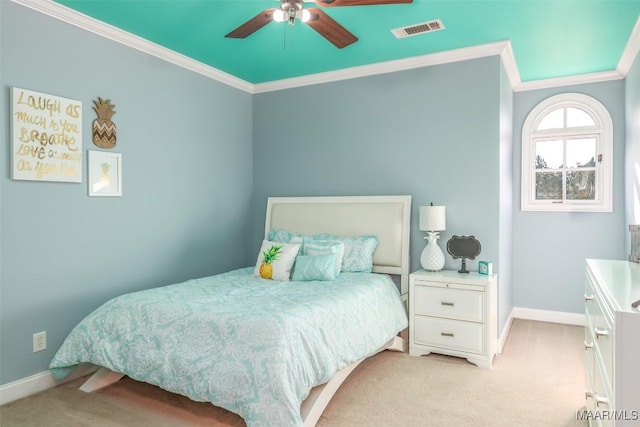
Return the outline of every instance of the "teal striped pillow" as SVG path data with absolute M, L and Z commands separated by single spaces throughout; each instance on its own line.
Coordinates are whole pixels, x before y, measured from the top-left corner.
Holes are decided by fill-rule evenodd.
M 335 266 L 336 262 L 337 254 L 331 254 L 329 255 L 321 255 L 311 256 L 301 255 L 297 256 L 294 265 L 291 278 L 294 281 L 311 281 L 315 280 L 322 281 L 332 280 L 336 279 L 337 275 Z
M 314 235 L 314 239 L 324 239 L 342 242 L 344 245 L 344 253 L 341 270 L 343 272 L 372 272 L 373 266 L 373 255 L 379 243 L 378 237 L 371 235 L 365 235 L 357 237 L 344 237 L 328 234 Z
M 342 242 L 333 240 L 317 240 L 309 238 L 303 238 L 302 254 L 313 256 L 329 255 L 336 254 L 336 260 L 335 264 L 336 274 L 336 278 L 342 270 L 343 257 L 344 255 L 344 245 Z

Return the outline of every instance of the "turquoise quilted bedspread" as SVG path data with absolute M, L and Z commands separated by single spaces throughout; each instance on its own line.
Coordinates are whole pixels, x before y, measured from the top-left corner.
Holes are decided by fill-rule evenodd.
M 238 414 L 251 426 L 301 426 L 300 406 L 312 388 L 330 380 L 338 370 L 374 353 L 396 334 L 407 327 L 407 317 L 397 288 L 388 276 L 368 273 L 342 273 L 336 281 L 276 282 L 253 277 L 251 267 L 178 284 L 128 294 L 112 299 L 89 315 L 72 330 L 50 364 L 53 375 L 59 378 L 66 376 L 78 363 L 89 362 L 188 397 L 196 401 L 207 401 Z

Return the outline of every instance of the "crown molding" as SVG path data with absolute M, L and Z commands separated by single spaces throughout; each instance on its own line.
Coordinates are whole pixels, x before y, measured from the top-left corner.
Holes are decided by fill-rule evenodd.
M 508 41 L 500 55 L 502 63 L 505 69 L 507 75 L 509 79 L 512 89 L 517 87 L 521 84 L 521 80 L 518 69 L 515 59 L 510 41 Z
M 337 81 L 370 76 L 450 63 L 496 55 L 501 55 L 505 49 L 511 43 L 504 41 L 469 47 L 456 49 L 437 53 L 384 62 L 321 73 L 257 84 L 254 87 L 254 93 L 262 93 Z
M 178 66 L 246 92 L 252 93 L 253 89 L 252 84 L 212 67 L 142 38 L 73 10 L 51 0 L 10 0 L 16 3 L 80 28 L 156 57 Z
M 523 82 L 513 88 L 515 92 L 545 89 L 564 86 L 568 86 L 580 84 L 595 83 L 622 79 L 626 76 L 616 71 L 607 71 L 605 72 L 592 73 L 556 78 L 546 79 Z
M 633 29 L 622 55 L 617 67 L 617 70 L 621 75 L 626 76 L 629 72 L 640 51 L 640 17 L 639 17 Z

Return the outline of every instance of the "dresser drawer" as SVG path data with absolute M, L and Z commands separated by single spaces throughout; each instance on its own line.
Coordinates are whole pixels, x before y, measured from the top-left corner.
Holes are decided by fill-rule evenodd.
M 594 290 L 589 280 L 587 280 L 585 296 L 585 312 L 587 319 L 586 335 L 589 335 L 591 341 L 594 345 L 595 354 L 599 354 L 604 377 L 603 380 L 606 383 L 609 390 L 613 389 L 613 326 L 601 302 L 600 294 Z
M 596 393 L 595 380 L 595 359 L 593 338 L 589 327 L 585 327 L 585 339 L 584 343 L 585 349 L 585 396 L 586 400 L 585 405 L 586 412 L 593 412 L 595 409 L 595 400 L 594 398 Z
M 613 420 L 611 416 L 609 416 L 614 409 L 611 399 L 612 394 L 608 390 L 603 377 L 603 373 L 599 366 L 597 356 L 594 371 L 594 396 L 593 396 L 595 411 L 602 415 L 596 417 L 601 419 L 601 427 L 613 427 Z
M 415 316 L 414 320 L 415 326 L 413 339 L 415 344 L 438 347 L 480 354 L 484 353 L 484 324 L 424 316 Z
M 413 299 L 410 303 L 414 306 L 414 314 L 477 322 L 484 322 L 483 296 L 483 292 L 474 287 L 467 285 L 459 285 L 434 282 L 424 282 L 416 281 L 416 285 L 414 290 Z
M 612 390 L 614 386 L 613 381 L 613 338 L 611 329 L 607 329 L 607 335 L 600 334 L 606 329 L 602 328 L 594 328 L 595 344 L 595 349 L 600 356 L 601 368 L 603 379 L 603 381 L 606 385 L 607 390 Z M 597 368 L 598 363 L 596 362 L 596 367 Z M 596 361 L 599 360 L 596 356 Z

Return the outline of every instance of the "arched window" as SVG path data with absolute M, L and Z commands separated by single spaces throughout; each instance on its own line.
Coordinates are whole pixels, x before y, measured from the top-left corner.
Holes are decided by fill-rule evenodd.
M 613 133 L 611 116 L 600 102 L 586 95 L 574 93 L 567 93 L 551 97 L 538 104 L 530 113 L 524 123 L 522 135 L 522 177 L 521 210 L 526 211 L 555 211 L 612 212 L 612 155 Z

